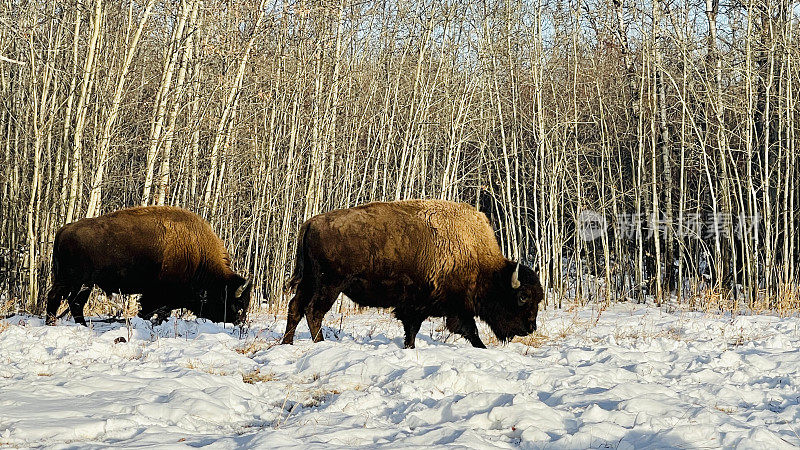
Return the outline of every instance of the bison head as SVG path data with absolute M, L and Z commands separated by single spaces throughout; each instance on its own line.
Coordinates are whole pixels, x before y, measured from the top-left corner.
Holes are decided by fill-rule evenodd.
M 536 320 L 540 303 L 544 297 L 543 289 L 538 276 L 531 268 L 509 261 L 504 269 L 499 272 L 494 282 L 494 298 L 487 299 L 491 306 L 481 317 L 492 329 L 498 339 L 507 341 L 516 336 L 526 336 L 537 329 Z
M 222 285 L 208 293 L 208 299 L 200 316 L 215 322 L 232 322 L 237 325 L 244 322 L 250 305 L 252 282 L 239 275 L 235 274 Z

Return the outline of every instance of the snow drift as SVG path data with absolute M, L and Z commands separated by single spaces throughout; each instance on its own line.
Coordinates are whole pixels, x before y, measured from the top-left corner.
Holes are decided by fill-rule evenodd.
M 443 333 L 441 319 L 424 323 L 414 350 L 402 350 L 402 326 L 388 315 L 378 312 L 342 317 L 328 315 L 325 342 L 313 345 L 301 327 L 295 346 L 275 346 L 286 322 L 262 315 L 244 336 L 229 325 L 171 319 L 157 328 L 135 318 L 130 330 L 123 325 L 94 323 L 89 329 L 67 322 L 48 328 L 37 318 L 17 317 L 0 322 L 0 446 L 165 447 L 211 445 L 215 448 L 262 447 L 418 447 L 629 448 L 700 447 L 787 448 L 800 445 L 800 319 L 761 315 L 732 317 L 623 305 L 599 313 L 591 308 L 540 312 L 540 334 L 500 347 L 484 333 L 489 349 L 474 349 L 465 341 Z

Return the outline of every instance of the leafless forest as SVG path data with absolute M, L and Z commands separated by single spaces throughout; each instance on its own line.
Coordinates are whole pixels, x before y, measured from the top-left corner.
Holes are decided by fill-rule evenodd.
M 798 154 L 800 118 L 800 4 L 793 0 L 485 0 L 478 2 L 443 0 L 239 1 L 195 0 L 3 0 L 0 9 L 0 298 L 5 308 L 40 312 L 49 280 L 51 247 L 55 231 L 65 223 L 137 204 L 169 204 L 187 207 L 208 219 L 230 248 L 235 268 L 252 275 L 262 303 L 277 310 L 286 305 L 281 286 L 290 269 L 296 230 L 302 221 L 319 212 L 370 201 L 423 197 L 453 199 L 477 205 L 490 216 L 505 254 L 537 266 L 556 306 L 566 297 L 587 301 L 678 301 L 709 308 L 800 310 L 800 204 Z

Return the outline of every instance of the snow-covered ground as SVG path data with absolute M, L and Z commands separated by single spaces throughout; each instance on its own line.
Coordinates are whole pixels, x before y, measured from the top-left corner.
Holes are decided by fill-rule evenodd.
M 275 345 L 286 322 L 267 315 L 258 318 L 245 336 L 229 326 L 172 319 L 156 329 L 135 318 L 130 331 L 121 324 L 98 324 L 88 329 L 63 320 L 58 327 L 45 327 L 38 318 L 16 317 L 0 322 L 0 446 L 48 446 L 64 448 L 210 446 L 214 448 L 341 447 L 593 448 L 789 448 L 800 444 L 800 319 L 762 315 L 735 317 L 622 305 L 599 312 L 591 307 L 540 313 L 540 335 L 505 345 L 494 343 L 487 332 L 483 336 L 490 348 L 482 351 L 441 331 L 441 319 L 424 323 L 414 350 L 402 350 L 402 327 L 392 317 L 376 311 L 342 317 L 328 315 L 325 343 L 312 344 L 303 323 L 294 346 Z

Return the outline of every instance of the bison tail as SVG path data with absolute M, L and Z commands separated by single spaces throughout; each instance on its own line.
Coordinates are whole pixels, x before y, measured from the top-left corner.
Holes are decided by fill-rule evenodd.
M 295 266 L 291 277 L 286 282 L 284 286 L 284 292 L 287 294 L 293 293 L 302 280 L 304 271 L 305 249 L 305 238 L 309 225 L 308 223 L 304 223 L 299 230 L 297 241 L 297 246 L 295 258 Z
M 59 272 L 59 268 L 58 259 L 54 253 L 52 257 L 51 270 L 51 281 L 54 282 L 58 279 Z
M 58 278 L 59 274 L 59 264 L 58 249 L 60 240 L 60 236 L 63 230 L 63 227 L 56 232 L 52 248 L 51 267 L 51 281 L 55 282 Z

